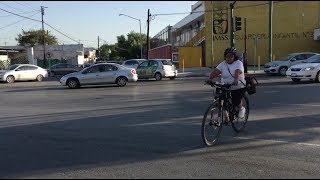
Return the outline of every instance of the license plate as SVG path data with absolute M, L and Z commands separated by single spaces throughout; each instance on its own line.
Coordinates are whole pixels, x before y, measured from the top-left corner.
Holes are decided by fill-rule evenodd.
M 296 73 L 292 73 L 291 75 L 292 77 L 296 77 L 298 75 Z

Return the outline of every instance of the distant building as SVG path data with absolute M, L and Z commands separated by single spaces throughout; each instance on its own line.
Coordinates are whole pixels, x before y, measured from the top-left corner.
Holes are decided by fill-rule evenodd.
M 150 40 L 149 58 L 172 59 L 176 65 L 181 66 L 181 61 L 183 60 L 186 67 L 194 67 L 205 66 L 205 42 L 204 7 L 204 3 L 200 1 L 191 6 L 191 13 L 184 18 L 173 26 L 168 26 L 162 30 L 155 36 Z M 195 61 L 198 63 L 193 63 Z M 181 51 L 178 50 L 181 49 Z
M 95 48 L 84 48 L 82 44 L 64 44 L 62 45 L 46 45 L 45 48 L 46 52 L 44 53 L 42 45 L 37 45 L 33 47 L 17 46 L 0 46 L 0 68 L 2 69 L 7 67 L 12 64 L 23 63 L 35 64 L 39 66 L 44 67 L 44 56 L 45 54 L 47 62 L 51 65 L 61 62 L 65 62 L 73 64 L 78 65 L 84 64 L 88 62 L 93 62 L 95 58 Z
M 243 53 L 245 49 L 245 39 L 248 58 L 248 64 L 253 65 L 260 55 L 262 65 L 274 59 L 278 59 L 288 55 L 289 53 L 300 52 L 320 52 L 320 42 L 316 35 L 315 30 L 320 27 L 320 1 L 273 1 L 272 43 L 272 59 L 269 59 L 269 1 L 237 1 L 234 8 L 234 16 L 241 17 L 241 30 L 234 32 L 234 43 L 238 53 Z M 226 47 L 230 46 L 230 1 L 202 1 L 205 5 L 206 43 L 206 67 L 213 67 L 220 63 L 223 59 L 223 52 Z M 254 41 L 256 35 L 257 43 L 256 57 L 254 57 Z M 246 30 L 247 36 L 245 37 L 244 17 L 246 20 Z

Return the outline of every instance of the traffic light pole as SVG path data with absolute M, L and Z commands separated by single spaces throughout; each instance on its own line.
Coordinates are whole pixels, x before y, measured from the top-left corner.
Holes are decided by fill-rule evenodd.
M 233 12 L 234 4 L 237 2 L 235 1 L 232 3 L 230 3 L 230 46 L 233 47 L 234 47 L 234 21 L 233 23 L 234 16 Z
M 272 30 L 272 22 L 273 6 L 273 1 L 269 1 L 269 62 L 273 61 L 272 60 L 272 33 L 273 35 Z

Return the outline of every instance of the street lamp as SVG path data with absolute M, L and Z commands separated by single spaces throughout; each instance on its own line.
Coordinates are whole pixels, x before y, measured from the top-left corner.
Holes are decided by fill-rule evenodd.
M 142 59 L 142 46 L 141 31 L 141 23 L 140 19 L 135 18 L 125 14 L 119 14 L 119 16 L 123 16 L 121 15 L 126 16 L 128 17 L 139 21 L 140 29 L 140 54 L 141 54 L 140 58 Z

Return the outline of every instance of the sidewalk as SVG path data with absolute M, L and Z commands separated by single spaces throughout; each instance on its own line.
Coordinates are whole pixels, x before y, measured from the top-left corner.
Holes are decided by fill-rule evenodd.
M 189 77 L 208 77 L 210 74 L 212 70 L 211 68 L 207 67 L 200 67 L 196 68 L 184 68 L 184 72 L 182 68 L 180 69 L 178 69 L 178 78 Z M 248 72 L 246 73 L 247 75 L 262 76 L 266 76 L 267 74 L 262 70 L 254 70 L 254 68 L 252 67 L 248 67 Z

